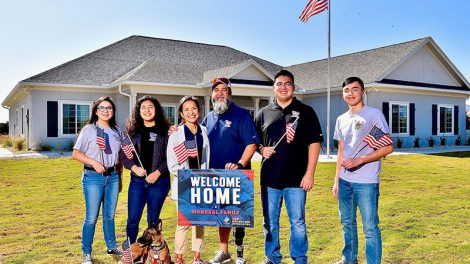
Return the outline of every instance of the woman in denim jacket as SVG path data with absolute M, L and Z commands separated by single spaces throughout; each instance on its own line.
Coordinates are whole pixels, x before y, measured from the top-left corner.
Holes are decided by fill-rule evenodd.
M 119 155 L 120 151 L 122 132 L 117 126 L 114 114 L 116 110 L 115 105 L 109 97 L 101 97 L 94 104 L 91 111 L 91 117 L 87 124 L 81 131 L 74 146 L 72 158 L 84 164 L 84 168 L 82 178 L 82 186 L 84 195 L 86 211 L 82 232 L 82 238 L 83 264 L 92 264 L 91 253 L 95 228 L 100 208 L 102 205 L 103 225 L 104 238 L 107 248 L 107 253 L 116 257 L 122 255 L 121 251 L 117 248 L 115 232 L 115 223 L 114 218 L 118 198 L 120 178 L 118 172 Z
M 149 96 L 144 96 L 137 101 L 132 114 L 126 125 L 127 134 L 130 138 L 138 156 L 130 160 L 126 158 L 123 159 L 124 168 L 131 170 L 131 177 L 128 194 L 128 217 L 126 231 L 130 243 L 135 243 L 139 229 L 139 225 L 145 205 L 147 204 L 147 221 L 149 226 L 154 226 L 159 223 L 161 210 L 166 197 L 170 189 L 170 181 L 169 172 L 167 167 L 166 150 L 168 139 L 168 135 L 169 123 L 165 117 L 160 103 L 155 97 Z

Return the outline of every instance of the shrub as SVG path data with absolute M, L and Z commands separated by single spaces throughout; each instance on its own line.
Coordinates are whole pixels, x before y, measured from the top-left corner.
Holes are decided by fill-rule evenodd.
M 415 148 L 419 148 L 420 146 L 420 137 L 415 137 L 414 142 L 414 146 Z
M 445 136 L 441 136 L 440 139 L 440 144 L 441 146 L 445 146 L 446 144 L 447 138 Z
M 46 143 L 44 142 L 40 142 L 39 144 L 35 146 L 34 150 L 39 151 L 51 151 L 52 149 L 52 147 Z
M 10 138 L 8 138 L 8 140 L 7 138 L 3 144 L 4 147 L 12 147 L 13 145 L 13 140 Z
M 26 145 L 26 140 L 23 138 L 19 138 L 15 140 L 14 140 L 13 144 L 13 148 L 16 150 L 21 151 L 25 149 Z
M 435 142 L 435 139 L 431 136 L 428 138 L 427 139 L 429 147 L 433 147 Z
M 396 144 L 397 148 L 402 148 L 403 142 L 403 140 L 402 139 L 398 137 L 396 141 Z

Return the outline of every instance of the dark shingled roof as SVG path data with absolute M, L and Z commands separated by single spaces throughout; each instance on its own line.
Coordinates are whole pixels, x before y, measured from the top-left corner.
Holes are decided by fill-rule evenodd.
M 166 39 L 137 36 L 131 36 L 54 68 L 24 80 L 24 82 L 31 82 L 84 85 L 108 85 L 119 80 L 166 83 L 191 84 L 202 83 L 205 71 L 212 71 L 253 59 L 268 71 L 273 74 L 280 70 L 281 66 L 226 46 L 213 45 Z
M 335 57 L 332 57 L 330 62 L 331 68 L 331 87 L 341 87 L 342 83 L 347 77 L 354 76 L 358 76 L 366 83 L 371 83 L 379 80 L 382 75 L 392 69 L 412 52 L 426 43 L 429 38 L 423 38 L 415 40 L 379 48 L 359 52 Z M 296 86 L 306 90 L 323 89 L 327 86 L 327 59 L 321 60 L 294 65 L 285 68 L 294 74 Z

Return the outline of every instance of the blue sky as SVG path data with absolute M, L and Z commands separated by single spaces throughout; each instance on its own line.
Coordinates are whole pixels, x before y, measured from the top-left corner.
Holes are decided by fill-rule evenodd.
M 235 1 L 219 0 L 111 0 L 18 0 L 3 2 L 0 21 L 0 102 L 4 99 L 19 81 L 76 58 L 131 35 L 139 35 L 229 46 L 284 66 L 325 58 L 327 54 L 327 12 L 322 13 L 311 18 L 308 24 L 301 23 L 298 17 L 308 0 L 239 0 Z M 406 0 L 383 1 L 371 0 L 344 1 L 332 0 L 332 55 L 336 56 L 431 36 L 466 78 L 470 80 L 470 21 L 467 17 L 470 1 Z M 8 119 L 7 110 L 0 108 L 0 123 Z

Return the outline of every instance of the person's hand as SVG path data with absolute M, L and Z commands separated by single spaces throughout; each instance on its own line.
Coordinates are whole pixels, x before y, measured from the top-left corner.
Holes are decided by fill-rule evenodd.
M 171 127 L 170 125 L 168 132 L 168 136 L 169 136 L 174 133 L 178 131 L 178 126 L 176 125 L 172 125 Z
M 100 162 L 96 161 L 95 161 L 90 165 L 92 165 L 95 171 L 101 174 L 105 172 L 105 168 Z
M 335 183 L 332 188 L 332 193 L 335 199 L 336 198 L 337 200 L 338 196 L 338 185 L 335 181 Z
M 134 165 L 131 167 L 131 171 L 136 175 L 140 177 L 144 177 L 146 174 L 146 170 L 144 168 Z
M 303 190 L 307 192 L 311 190 L 313 188 L 314 184 L 314 179 L 313 175 L 308 175 L 306 173 L 302 179 L 300 186 Z
M 363 162 L 361 158 L 349 158 L 351 159 L 344 160 L 341 165 L 341 167 L 342 165 L 345 169 L 350 170 L 359 166 L 362 165 Z
M 263 147 L 261 151 L 261 155 L 266 159 L 268 159 L 275 153 L 277 152 L 274 149 L 274 147 Z
M 230 170 L 243 169 L 239 167 L 237 163 L 226 163 L 225 168 L 226 170 Z
M 151 184 L 155 183 L 161 174 L 160 171 L 157 170 L 153 172 L 146 177 L 146 181 L 150 184 Z

